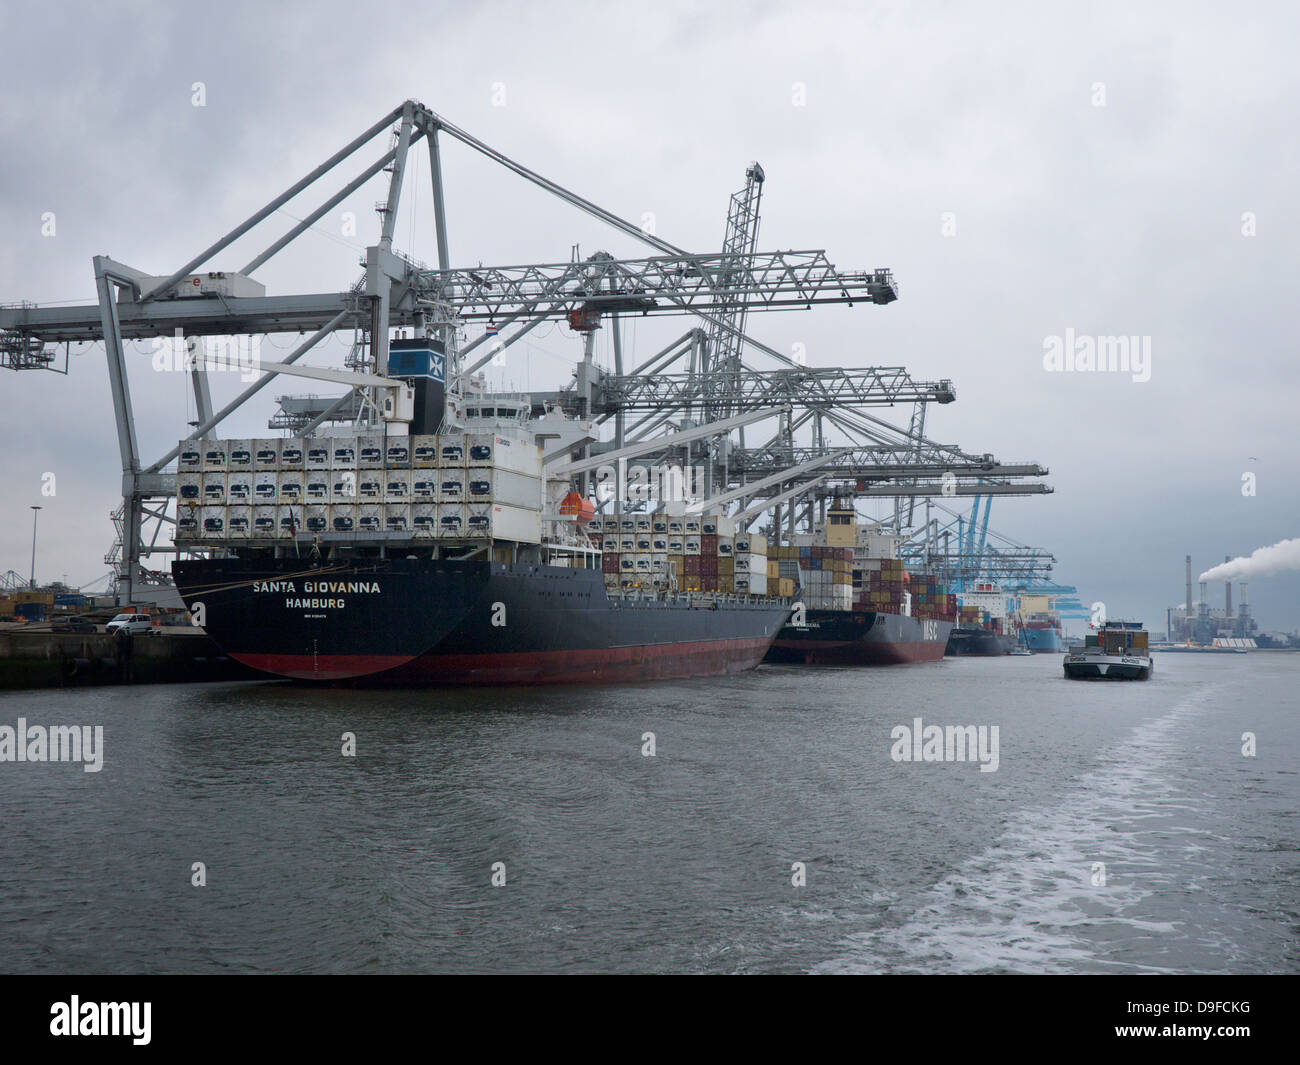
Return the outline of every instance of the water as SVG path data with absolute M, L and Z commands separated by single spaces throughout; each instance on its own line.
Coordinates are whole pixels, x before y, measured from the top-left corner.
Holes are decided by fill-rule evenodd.
M 316 691 L 275 683 L 0 694 L 0 724 L 103 724 L 104 770 L 91 774 L 72 764 L 0 763 L 0 972 L 1198 972 L 1300 972 L 1298 655 L 1243 656 L 1160 656 L 1150 683 L 1067 683 L 1055 657 L 947 660 L 940 664 L 870 670 L 767 667 L 741 677 L 602 689 L 388 692 Z M 929 725 L 999 725 L 1000 768 L 985 774 L 973 763 L 894 763 L 890 730 L 919 716 Z M 356 734 L 356 758 L 340 755 L 344 731 Z M 207 886 L 191 886 L 192 863 L 205 862 Z M 1257 757 L 1241 755 L 1245 731 L 1257 735 Z M 806 863 L 806 887 L 792 886 L 793 862 Z M 657 755 L 642 756 L 643 733 L 654 732 Z M 505 863 L 505 887 L 491 886 L 495 862 Z M 1092 883 L 1097 862 L 1105 863 L 1105 886 Z

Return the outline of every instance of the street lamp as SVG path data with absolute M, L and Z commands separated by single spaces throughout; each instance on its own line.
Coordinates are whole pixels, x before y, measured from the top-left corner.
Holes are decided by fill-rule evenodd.
M 30 506 L 34 513 L 33 518 L 32 564 L 30 585 L 33 592 L 36 588 L 35 573 L 36 538 L 38 511 L 43 508 L 37 504 Z

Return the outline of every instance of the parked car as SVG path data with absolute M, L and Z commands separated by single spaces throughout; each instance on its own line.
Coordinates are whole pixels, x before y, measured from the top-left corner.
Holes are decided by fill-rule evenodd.
M 106 632 L 111 635 L 123 630 L 133 634 L 142 634 L 147 635 L 155 632 L 150 614 L 138 613 L 124 613 L 115 616 L 106 626 Z
M 94 633 L 98 631 L 98 627 L 92 622 L 85 618 L 77 616 L 56 619 L 51 626 L 53 632 L 60 633 Z

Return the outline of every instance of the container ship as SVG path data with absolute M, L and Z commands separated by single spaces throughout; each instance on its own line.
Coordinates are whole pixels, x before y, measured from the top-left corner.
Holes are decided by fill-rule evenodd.
M 791 611 L 791 595 L 769 594 L 764 541 L 745 539 L 737 556 L 735 532 L 720 515 L 670 516 L 665 512 L 595 518 L 593 505 L 572 494 L 568 476 L 545 477 L 539 439 L 580 439 L 584 425 L 531 425 L 529 404 L 477 406 L 444 398 L 431 341 L 393 341 L 392 374 L 440 386 L 432 396 L 417 387 L 410 424 L 357 425 L 353 434 L 309 438 L 182 441 L 178 457 L 176 545 L 200 556 L 173 563 L 174 584 L 194 618 L 233 659 L 268 674 L 308 681 L 443 684 L 605 683 L 730 673 L 750 669 L 761 661 Z
M 786 578 L 799 581 L 800 598 L 789 623 L 782 628 L 766 657 L 769 662 L 827 665 L 888 665 L 942 659 L 955 618 L 956 600 L 930 575 L 908 573 L 897 555 L 898 539 L 859 524 L 853 504 L 838 498 L 827 512 L 827 522 L 818 533 L 797 537 L 794 545 L 776 548 L 777 572 Z
M 975 581 L 971 588 L 958 594 L 958 611 L 956 624 L 950 632 L 946 652 L 949 656 L 999 656 L 1011 654 L 1017 644 L 1006 608 L 1006 597 L 1000 586 L 991 581 Z

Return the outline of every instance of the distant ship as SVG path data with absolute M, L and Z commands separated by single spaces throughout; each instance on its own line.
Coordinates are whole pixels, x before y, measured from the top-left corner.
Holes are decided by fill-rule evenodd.
M 1007 615 L 1005 594 L 999 585 L 990 580 L 977 580 L 969 589 L 958 594 L 959 607 L 956 626 L 950 631 L 945 654 L 951 656 L 1003 656 L 1011 653 L 1016 648 L 1016 640 L 1009 634 L 1011 627 Z
M 1065 647 L 1059 618 L 1053 613 L 1032 613 L 1022 620 L 1020 626 L 1020 644 L 1033 653 L 1060 653 Z
M 1097 633 L 1086 635 L 1084 644 L 1071 646 L 1063 661 L 1064 677 L 1071 679 L 1145 680 L 1150 678 L 1153 668 L 1150 654 L 1148 633 L 1142 628 L 1142 623 L 1113 620 L 1104 622 Z
M 908 573 L 897 555 L 898 538 L 859 524 L 852 503 L 837 499 L 828 510 L 826 524 L 816 533 L 797 538 L 810 541 L 776 549 L 780 576 L 798 581 L 802 593 L 789 622 L 779 632 L 765 659 L 769 662 L 820 665 L 883 665 L 942 660 L 956 616 L 956 599 L 932 574 Z

